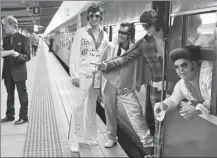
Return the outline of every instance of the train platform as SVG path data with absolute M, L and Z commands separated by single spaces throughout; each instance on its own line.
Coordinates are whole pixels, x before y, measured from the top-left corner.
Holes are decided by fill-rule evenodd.
M 108 149 L 104 148 L 104 144 L 106 141 L 106 126 L 98 116 L 97 118 L 97 123 L 98 127 L 97 132 L 97 139 L 98 145 L 92 146 L 85 144 L 80 144 L 80 153 L 74 153 L 70 152 L 70 144 L 68 140 L 68 132 L 71 113 L 72 98 L 71 87 L 72 87 L 70 77 L 56 58 L 52 52 L 48 52 L 48 48 L 44 41 L 40 39 L 37 55 L 31 58 L 31 59 L 27 64 L 28 73 L 27 88 L 29 100 L 29 110 L 28 114 L 29 118 L 29 122 L 21 125 L 14 125 L 14 122 L 1 123 L 1 156 L 4 157 L 128 157 L 118 142 L 117 146 Z M 7 94 L 3 80 L 1 83 L 1 118 L 5 117 Z M 17 93 L 15 89 L 15 120 L 18 120 L 20 104 Z

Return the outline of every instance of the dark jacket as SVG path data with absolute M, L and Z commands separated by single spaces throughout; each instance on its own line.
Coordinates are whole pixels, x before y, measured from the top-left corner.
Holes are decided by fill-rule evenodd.
M 4 57 L 3 69 L 2 76 L 3 79 L 7 79 L 5 77 L 5 73 L 11 73 L 14 81 L 23 81 L 27 79 L 27 71 L 26 62 L 30 60 L 30 51 L 28 38 L 18 32 L 13 35 L 13 43 L 11 46 L 10 41 L 10 36 L 7 36 L 3 38 L 3 49 L 6 50 L 13 50 L 19 53 L 19 56 L 15 57 L 11 56 Z

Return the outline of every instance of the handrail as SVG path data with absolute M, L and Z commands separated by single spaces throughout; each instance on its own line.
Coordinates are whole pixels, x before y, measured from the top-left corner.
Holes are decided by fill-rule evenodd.
M 200 13 L 207 12 L 217 11 L 217 6 L 213 6 L 215 7 L 210 7 L 206 8 L 198 9 L 191 10 L 178 12 L 172 13 L 169 15 L 173 17 L 174 16 L 181 16 L 185 15 L 196 14 Z

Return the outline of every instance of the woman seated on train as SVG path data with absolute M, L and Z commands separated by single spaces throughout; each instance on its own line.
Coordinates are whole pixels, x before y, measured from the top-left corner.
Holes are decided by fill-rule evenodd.
M 200 47 L 191 45 L 181 48 L 174 49 L 169 56 L 173 63 L 176 72 L 181 79 L 177 82 L 173 91 L 172 95 L 163 101 L 155 104 L 154 109 L 154 113 L 157 118 L 163 113 L 160 112 L 165 112 L 171 109 L 176 107 L 182 100 L 187 99 L 189 106 L 180 108 L 180 115 L 187 119 L 191 119 L 201 114 L 210 114 L 210 108 L 212 77 L 213 64 L 209 61 L 197 62 L 195 58 L 198 58 L 198 54 L 202 51 Z
M 194 45 L 204 47 L 211 47 L 212 45 L 212 41 L 206 35 L 199 32 L 199 26 L 200 28 L 202 24 L 202 20 L 199 15 L 190 15 L 192 16 L 188 16 L 186 35 L 187 35 L 187 45 Z M 182 30 L 183 16 L 175 16 L 173 22 L 173 24 L 171 28 L 171 35 L 170 46 L 170 50 L 174 49 L 181 46 L 182 34 Z
M 199 15 L 192 15 L 188 17 L 188 24 L 187 35 L 188 43 L 192 43 L 190 44 L 203 47 L 210 47 L 210 39 L 205 35 L 198 31 L 200 26 L 202 25 L 202 20 Z

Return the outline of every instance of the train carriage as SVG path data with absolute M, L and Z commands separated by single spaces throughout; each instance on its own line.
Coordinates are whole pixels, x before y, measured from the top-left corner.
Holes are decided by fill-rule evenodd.
M 195 42 L 203 47 L 212 50 L 199 57 L 201 61 L 206 60 L 212 61 L 214 65 L 213 82 L 217 77 L 216 69 L 217 35 L 214 36 L 214 31 L 216 28 L 217 12 L 217 1 L 211 0 L 201 1 L 203 0 L 195 1 L 191 0 L 189 1 L 179 0 L 177 1 L 97 1 L 95 2 L 105 9 L 105 15 L 102 24 L 103 28 L 108 34 L 109 41 L 114 41 L 117 37 L 119 23 L 125 21 L 130 22 L 134 22 L 136 27 L 136 41 L 143 37 L 146 34 L 139 22 L 139 17 L 143 11 L 153 8 L 157 10 L 164 19 L 165 25 L 164 29 L 166 45 L 164 63 L 164 72 L 170 72 L 167 77 L 170 77 L 174 84 L 177 82 L 178 78 L 171 67 L 169 63 L 168 53 L 173 49 L 178 47 L 187 45 L 191 37 L 189 37 L 192 25 L 192 20 L 196 19 L 199 15 L 201 21 L 200 25 L 196 28 L 201 35 L 202 39 Z M 216 105 L 217 99 L 217 85 L 215 81 L 212 85 L 211 114 L 208 116 L 203 115 L 191 120 L 186 120 L 179 115 L 177 108 L 167 113 L 162 127 L 163 133 L 163 140 L 161 156 L 166 157 L 181 156 L 179 157 L 204 156 L 217 156 L 217 151 L 215 145 L 217 141 L 217 109 Z M 77 14 L 50 32 L 48 35 L 54 39 L 53 50 L 56 55 L 65 65 L 67 67 L 69 66 L 70 47 L 73 40 L 73 36 L 77 28 L 85 26 L 87 24 L 86 15 L 86 10 L 93 2 L 90 2 Z M 137 136 L 130 123 L 125 110 L 121 103 L 118 103 L 118 134 L 120 143 L 130 157 L 140 157 L 144 155 L 143 148 Z M 153 115 L 149 113 L 146 113 L 147 104 L 151 104 L 149 100 L 146 100 L 149 90 L 149 86 L 145 84 L 137 94 L 143 107 L 143 112 L 150 121 L 153 121 Z M 97 112 L 105 123 L 102 99 L 98 98 Z M 171 90 L 167 89 L 162 95 L 163 96 L 171 95 Z M 183 101 L 181 105 L 186 104 Z

